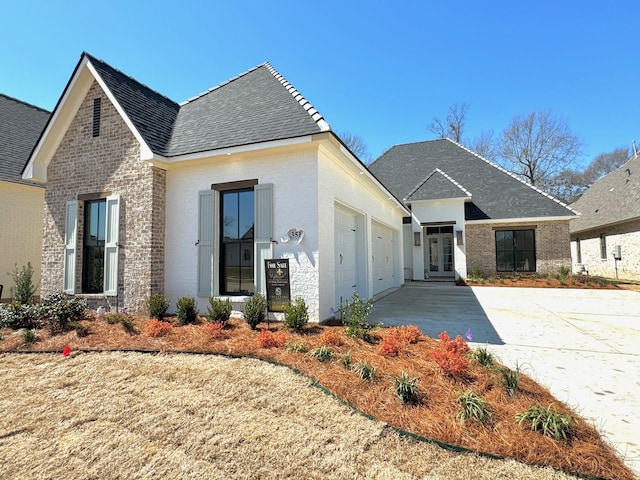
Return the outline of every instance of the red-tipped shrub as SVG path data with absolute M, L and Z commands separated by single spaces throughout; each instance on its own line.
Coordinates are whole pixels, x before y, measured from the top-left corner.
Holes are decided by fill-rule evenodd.
M 337 331 L 333 330 L 325 330 L 321 336 L 320 343 L 323 345 L 341 346 L 343 343 L 342 339 Z
M 212 338 L 218 338 L 223 335 L 224 323 L 220 322 L 208 322 L 203 325 L 202 329 L 206 335 Z
M 262 329 L 258 335 L 257 340 L 260 347 L 265 348 L 273 348 L 271 347 L 279 348 L 283 346 L 286 342 L 286 334 L 283 332 L 275 333 L 270 330 L 266 330 Z
M 447 332 L 445 331 L 439 334 L 440 343 L 437 350 L 432 353 L 432 358 L 442 369 L 446 374 L 455 376 L 466 372 L 468 365 L 468 359 L 466 358 L 469 348 L 465 340 L 458 335 L 455 340 L 451 340 Z
M 399 354 L 402 350 L 406 342 L 400 340 L 394 336 L 385 336 L 381 341 L 378 346 L 377 352 L 381 355 L 391 356 L 395 356 Z
M 391 327 L 386 330 L 385 336 L 393 337 L 403 342 L 409 343 L 413 344 L 418 342 L 419 338 L 422 334 L 422 332 L 417 326 L 411 325 L 406 326 Z
M 172 329 L 172 325 L 168 322 L 163 321 L 156 319 L 152 319 L 144 328 L 144 333 L 152 337 L 160 337 L 168 335 Z

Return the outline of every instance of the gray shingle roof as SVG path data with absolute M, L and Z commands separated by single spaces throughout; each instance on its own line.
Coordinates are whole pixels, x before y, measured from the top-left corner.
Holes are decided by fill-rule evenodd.
M 597 228 L 640 218 L 640 156 L 636 155 L 622 166 L 595 182 L 571 207 L 580 212 L 580 216 L 570 222 L 570 233 L 576 233 Z
M 437 200 L 457 198 L 468 198 L 472 196 L 464 187 L 459 184 L 444 172 L 436 168 L 420 183 L 410 192 L 404 200 L 408 202 L 422 200 Z
M 321 115 L 280 75 L 267 63 L 254 68 L 180 105 L 156 92 L 105 63 L 85 53 L 97 71 L 153 152 L 169 157 L 261 142 L 293 138 L 318 133 L 328 128 Z
M 546 194 L 521 181 L 504 170 L 449 139 L 434 140 L 393 146 L 369 166 L 372 173 L 398 198 L 405 198 L 416 189 L 426 176 L 437 168 L 471 194 L 471 199 L 465 203 L 465 220 L 496 220 L 503 219 L 545 217 L 569 217 L 575 214 L 569 208 Z M 441 179 L 438 185 L 433 185 L 434 192 L 430 195 L 425 191 L 420 198 L 414 197 L 406 201 L 446 198 L 449 192 L 441 189 L 445 184 Z M 429 185 L 425 185 L 425 190 L 429 190 Z
M 50 116 L 50 112 L 40 108 L 10 97 L 0 94 L 0 180 L 27 185 L 43 186 L 40 184 L 23 180 L 21 174 L 23 168 L 26 163 Z

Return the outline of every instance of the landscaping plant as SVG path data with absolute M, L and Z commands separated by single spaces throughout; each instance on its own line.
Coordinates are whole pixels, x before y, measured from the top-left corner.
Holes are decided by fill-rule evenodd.
M 457 416 L 458 420 L 464 422 L 469 419 L 472 419 L 480 423 L 484 423 L 491 415 L 488 403 L 484 398 L 471 390 L 468 390 L 459 395 L 457 401 L 460 406 L 460 410 Z
M 352 366 L 352 370 L 363 380 L 368 381 L 372 381 L 376 378 L 377 372 L 377 368 L 369 363 L 363 360 L 359 360 Z
M 259 293 L 255 293 L 245 304 L 243 314 L 245 320 L 254 331 L 256 329 L 258 324 L 264 321 L 266 313 L 267 305 L 265 296 Z
M 515 397 L 517 393 L 520 381 L 520 370 L 519 365 L 516 365 L 516 368 L 513 370 L 506 367 L 500 367 L 498 370 L 501 376 L 501 383 L 504 387 L 509 397 Z
M 573 420 L 572 416 L 568 414 L 563 414 L 553 410 L 553 405 L 546 407 L 540 405 L 534 405 L 525 411 L 516 415 L 516 418 L 519 424 L 526 422 L 530 424 L 531 430 L 539 432 L 556 440 L 568 440 L 571 435 L 571 427 Z
M 410 378 L 408 374 L 404 371 L 402 371 L 401 375 L 397 377 L 393 376 L 393 383 L 395 392 L 402 404 L 416 403 L 418 397 L 417 385 L 418 379 L 416 378 Z
M 370 333 L 373 329 L 381 327 L 381 323 L 371 325 L 368 321 L 369 314 L 373 307 L 373 303 L 372 298 L 365 302 L 355 291 L 352 298 L 344 302 L 340 305 L 339 310 L 343 325 L 345 325 L 347 335 L 353 338 L 359 338 L 371 343 L 371 337 Z
M 182 325 L 188 324 L 195 323 L 197 318 L 198 312 L 195 299 L 192 297 L 182 297 L 177 300 L 176 306 L 176 314 L 179 321 Z
M 33 282 L 34 269 L 29 261 L 25 267 L 24 264 L 20 270 L 16 263 L 13 272 L 8 274 L 12 279 L 14 283 L 14 299 L 22 304 L 29 304 L 33 302 L 33 298 L 37 289 Z
M 321 362 L 326 362 L 330 361 L 333 357 L 333 350 L 329 346 L 325 345 L 321 345 L 321 346 L 310 351 L 309 354 L 311 357 Z
M 172 327 L 171 323 L 167 322 L 154 318 L 144 327 L 144 333 L 152 337 L 160 337 L 168 335 L 171 331 Z
M 170 305 L 169 301 L 166 298 L 163 294 L 155 294 L 150 296 L 147 302 L 150 317 L 160 320 L 164 320 L 163 319 Z
M 211 338 L 215 339 L 220 338 L 223 334 L 224 325 L 219 322 L 207 322 L 202 328 L 205 334 Z
M 440 341 L 438 347 L 432 354 L 433 359 L 447 375 L 456 376 L 460 375 L 466 372 L 468 367 L 468 360 L 466 356 L 469 350 L 467 343 L 462 337 L 458 335 L 455 340 L 451 340 L 447 332 L 444 331 L 439 334 Z
M 283 332 L 279 332 L 275 333 L 270 330 L 263 329 L 258 333 L 257 341 L 260 347 L 265 348 L 279 348 L 285 345 L 286 341 L 286 336 Z
M 478 364 L 484 367 L 493 367 L 495 363 L 495 359 L 492 353 L 488 351 L 487 347 L 477 347 L 470 352 L 470 358 Z
M 303 298 L 297 297 L 294 301 L 285 307 L 283 325 L 287 328 L 294 329 L 300 331 L 307 324 L 309 317 L 308 312 L 308 308 Z
M 232 311 L 232 304 L 228 298 L 224 299 L 212 297 L 209 297 L 209 305 L 208 310 L 207 319 L 212 322 L 216 322 L 220 323 L 224 326 L 229 319 L 231 315 Z

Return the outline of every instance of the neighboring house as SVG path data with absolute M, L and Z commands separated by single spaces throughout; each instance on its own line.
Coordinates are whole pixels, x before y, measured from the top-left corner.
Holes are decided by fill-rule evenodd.
M 613 278 L 640 280 L 640 156 L 636 153 L 630 160 L 620 167 L 597 181 L 571 206 L 580 213 L 579 217 L 571 221 L 570 226 L 572 253 L 575 271 Z
M 41 266 L 42 225 L 44 204 L 44 188 L 39 184 L 22 179 L 21 172 L 50 115 L 47 111 L 0 93 L 0 282 L 4 287 L 0 299 L 7 300 L 12 297 L 13 280 L 7 273 L 13 272 L 16 266 L 20 269 L 30 263 L 34 270 L 34 284 L 39 286 Z
M 312 321 L 329 319 L 340 303 L 355 292 L 365 298 L 402 284 L 402 218 L 409 213 L 341 142 L 321 115 L 267 62 L 181 104 L 176 103 L 84 52 L 24 170 L 23 178 L 46 182 L 43 248 L 43 295 L 61 290 L 87 298 L 94 307 L 101 302 L 142 312 L 151 293 L 164 293 L 173 304 L 182 296 L 196 297 L 201 314 L 206 312 L 209 296 L 229 296 L 237 309 L 255 292 L 265 292 L 265 259 L 290 259 L 291 297 L 305 298 Z
M 508 273 L 556 273 L 561 266 L 571 267 L 569 232 L 569 221 L 575 217 L 575 212 L 543 192 L 523 182 L 508 172 L 449 139 L 435 140 L 394 146 L 369 166 L 370 170 L 395 196 L 403 201 L 411 211 L 411 216 L 405 219 L 404 234 L 404 263 L 406 279 L 464 278 L 477 269 L 485 276 Z

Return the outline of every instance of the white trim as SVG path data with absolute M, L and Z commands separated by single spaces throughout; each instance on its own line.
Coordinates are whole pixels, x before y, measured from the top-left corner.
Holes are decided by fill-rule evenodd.
M 558 221 L 567 220 L 571 220 L 577 217 L 571 216 L 555 216 L 553 217 L 532 217 L 512 218 L 504 219 L 496 218 L 498 219 L 478 220 L 465 220 L 466 225 L 494 224 L 499 223 L 505 223 L 512 224 L 521 223 L 544 222 Z

